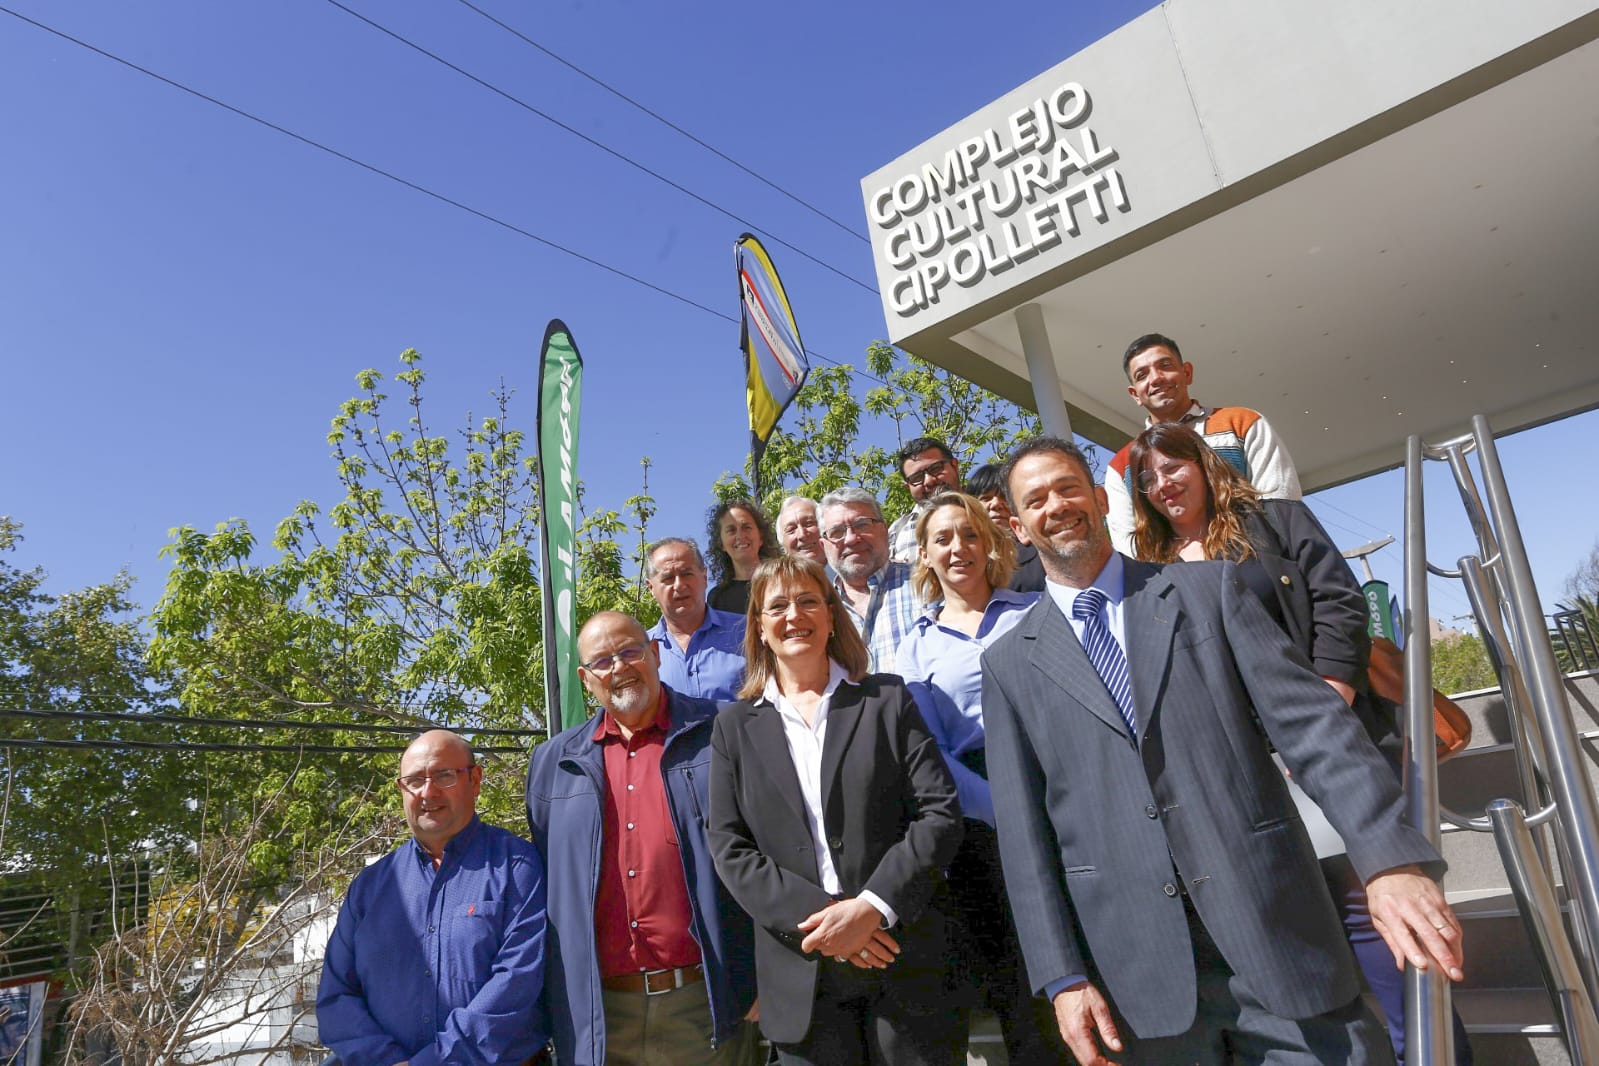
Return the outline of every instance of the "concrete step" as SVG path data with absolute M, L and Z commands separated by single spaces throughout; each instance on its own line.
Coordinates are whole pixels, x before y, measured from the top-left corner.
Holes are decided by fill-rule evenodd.
M 1466 977 L 1458 989 L 1540 988 L 1543 981 L 1542 970 L 1533 951 L 1524 922 L 1511 895 L 1507 892 L 1451 902 L 1461 923 L 1466 964 Z
M 1511 736 L 1504 699 L 1497 688 L 1456 694 L 1452 697 L 1473 722 L 1472 748 L 1489 747 L 1510 742 Z M 1570 675 L 1566 679 L 1566 689 L 1576 728 L 1580 731 L 1599 730 L 1599 671 Z
M 1569 1066 L 1570 1060 L 1555 1021 L 1554 1011 L 1547 993 L 1540 987 L 1491 989 L 1459 989 L 1452 999 L 1466 1026 L 1478 1066 Z
M 1504 797 L 1516 800 L 1530 810 L 1533 805 L 1523 796 L 1513 747 L 1509 743 L 1487 746 L 1474 745 L 1443 764 L 1439 771 L 1439 794 L 1442 805 L 1459 814 L 1470 817 L 1480 816 L 1490 800 Z M 1599 728 L 1580 732 L 1579 740 L 1586 758 L 1586 768 L 1591 786 L 1599 781 Z

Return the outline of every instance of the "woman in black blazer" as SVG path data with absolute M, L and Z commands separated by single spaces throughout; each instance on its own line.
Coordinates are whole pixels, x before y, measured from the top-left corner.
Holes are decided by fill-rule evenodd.
M 961 842 L 961 817 L 952 779 L 929 731 L 898 676 L 866 674 L 866 649 L 821 567 L 804 557 L 786 556 L 761 563 L 752 575 L 745 647 L 749 666 L 740 701 L 721 710 L 713 732 L 708 835 L 719 875 L 736 900 L 755 920 L 760 1024 L 786 1064 L 952 1064 L 964 1061 L 961 1012 L 948 1009 L 945 919 L 948 892 L 943 873 Z
M 1128 455 L 1135 519 L 1134 544 L 1140 559 L 1159 562 L 1226 558 L 1238 562 L 1238 573 L 1323 679 L 1341 695 L 1379 746 L 1393 753 L 1397 739 L 1394 709 L 1368 692 L 1367 669 L 1370 651 L 1364 595 L 1347 563 L 1308 507 L 1300 500 L 1262 499 L 1256 490 L 1191 428 L 1177 423 L 1155 423 L 1136 438 Z M 1321 859 L 1323 872 L 1367 984 L 1382 1004 L 1398 1063 L 1404 1063 L 1404 1004 L 1402 974 L 1371 921 L 1362 884 L 1343 854 Z M 1456 1066 L 1468 1066 L 1472 1059 L 1468 1038 L 1457 1013 L 1455 1018 Z

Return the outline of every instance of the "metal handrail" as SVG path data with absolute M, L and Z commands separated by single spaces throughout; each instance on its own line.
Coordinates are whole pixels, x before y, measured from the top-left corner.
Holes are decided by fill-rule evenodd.
M 1463 829 L 1494 832 L 1507 873 L 1539 957 L 1573 1062 L 1599 1066 L 1599 948 L 1590 932 L 1599 930 L 1599 815 L 1495 443 L 1485 417 L 1476 416 L 1469 435 L 1430 445 L 1414 435 L 1407 441 L 1405 471 L 1405 707 L 1404 780 L 1407 820 L 1437 846 L 1440 818 Z M 1505 698 L 1518 777 L 1525 803 L 1541 808 L 1529 819 L 1522 805 L 1505 798 L 1491 802 L 1482 818 L 1465 818 L 1439 804 L 1432 703 L 1427 574 L 1462 580 Z M 1460 559 L 1456 571 L 1445 570 L 1426 561 L 1422 466 L 1425 458 L 1448 462 L 1480 552 Z M 1449 990 L 1439 974 L 1406 968 L 1407 1038 L 1418 1062 L 1445 1064 L 1453 1060 L 1448 1012 Z M 1555 894 L 1546 843 L 1531 830 L 1550 821 L 1570 900 L 1573 939 L 1568 939 Z M 1486 492 L 1480 494 L 1466 456 L 1476 451 Z
M 1422 475 L 1423 441 L 1414 435 L 1407 439 L 1405 474 L 1404 572 L 1405 680 L 1403 751 L 1405 813 L 1408 824 L 1425 836 L 1435 849 L 1441 849 L 1440 806 L 1437 784 L 1436 737 L 1432 707 L 1430 638 L 1427 632 L 1428 602 Z M 1451 993 L 1447 978 L 1437 966 L 1421 971 L 1407 961 L 1405 971 L 1405 1018 L 1407 1061 L 1437 1066 L 1454 1063 Z
M 1551 881 L 1539 860 L 1530 830 L 1518 804 L 1502 798 L 1489 804 L 1488 810 L 1508 880 L 1540 963 L 1556 1015 L 1560 1019 L 1573 1066 L 1594 1066 L 1599 1063 L 1599 1020 L 1587 992 L 1584 974 L 1560 924 L 1560 909 Z

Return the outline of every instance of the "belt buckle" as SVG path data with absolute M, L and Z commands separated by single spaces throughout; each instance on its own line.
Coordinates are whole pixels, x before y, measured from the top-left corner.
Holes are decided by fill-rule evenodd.
M 646 996 L 662 995 L 683 987 L 683 968 L 670 968 L 656 971 L 647 971 L 643 974 L 644 980 L 644 992 Z M 652 989 L 652 978 L 659 975 L 670 975 L 675 983 L 659 990 Z

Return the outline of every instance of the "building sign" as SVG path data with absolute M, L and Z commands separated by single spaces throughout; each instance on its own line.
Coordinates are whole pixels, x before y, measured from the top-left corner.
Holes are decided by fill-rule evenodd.
M 885 305 L 904 318 L 937 304 L 949 286 L 968 288 L 1081 236 L 1087 226 L 1102 224 L 1131 208 L 1126 185 L 1114 164 L 1119 156 L 1114 146 L 1102 143 L 1088 122 L 1093 104 L 1083 85 L 1068 81 L 1009 115 L 1003 124 L 985 127 L 949 146 L 946 151 L 867 194 L 867 213 L 875 246 L 894 272 L 884 295 Z

